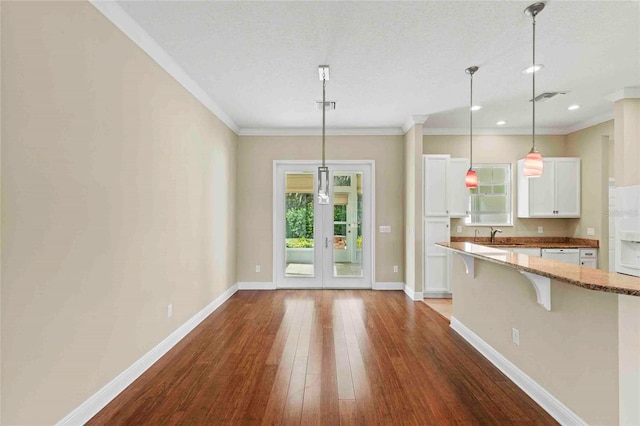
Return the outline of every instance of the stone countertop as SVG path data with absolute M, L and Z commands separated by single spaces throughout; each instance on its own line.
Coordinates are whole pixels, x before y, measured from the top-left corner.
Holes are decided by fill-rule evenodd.
M 599 240 L 564 237 L 496 237 L 494 243 L 490 243 L 489 237 L 478 237 L 474 239 L 474 237 L 451 237 L 451 242 L 466 242 L 488 246 L 510 247 L 531 248 L 599 248 Z
M 437 245 L 453 251 L 468 254 L 474 257 L 491 262 L 504 265 L 564 282 L 591 290 L 636 296 L 640 296 L 640 278 L 608 271 L 583 267 L 563 262 L 520 254 L 514 253 L 496 248 L 465 242 L 442 242 Z

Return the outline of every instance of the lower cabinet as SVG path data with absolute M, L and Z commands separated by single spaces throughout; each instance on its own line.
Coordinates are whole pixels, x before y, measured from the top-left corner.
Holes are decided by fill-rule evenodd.
M 584 267 L 597 269 L 597 265 L 598 249 L 580 249 L 580 266 Z
M 423 218 L 423 231 L 424 235 L 423 242 L 423 294 L 425 298 L 446 298 L 451 297 L 450 272 L 451 268 L 450 255 L 449 251 L 435 245 L 436 242 L 449 241 L 450 237 L 450 232 L 449 217 L 445 218 Z

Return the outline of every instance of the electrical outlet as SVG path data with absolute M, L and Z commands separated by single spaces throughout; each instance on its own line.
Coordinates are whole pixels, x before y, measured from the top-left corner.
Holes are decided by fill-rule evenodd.
M 261 267 L 260 265 L 256 265 L 255 268 L 255 272 L 257 273 L 261 272 Z
M 396 273 L 399 271 L 398 265 L 394 265 L 393 268 L 393 272 Z
M 382 233 L 390 233 L 391 231 L 391 226 L 379 226 L 379 232 Z
M 462 227 L 463 226 L 459 225 L 457 226 L 456 227 L 456 232 L 458 233 L 462 233 Z
M 512 328 L 512 341 L 514 344 L 519 346 L 519 330 Z
M 167 307 L 167 318 L 171 318 L 173 315 L 173 308 L 172 304 L 169 304 Z
M 587 235 L 590 236 L 594 236 L 595 234 L 595 229 L 593 228 L 589 228 L 588 226 L 587 231 Z
M 538 233 L 541 234 L 543 233 L 543 226 L 538 226 Z

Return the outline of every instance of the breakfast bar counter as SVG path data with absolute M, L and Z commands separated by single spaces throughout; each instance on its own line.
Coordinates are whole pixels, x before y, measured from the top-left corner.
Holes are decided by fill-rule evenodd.
M 640 296 L 640 278 L 598 269 L 587 268 L 562 262 L 514 253 L 496 248 L 465 242 L 443 242 L 436 245 L 460 254 L 514 268 L 520 271 L 564 282 L 591 290 L 635 296 Z M 464 262 L 469 267 L 468 260 Z

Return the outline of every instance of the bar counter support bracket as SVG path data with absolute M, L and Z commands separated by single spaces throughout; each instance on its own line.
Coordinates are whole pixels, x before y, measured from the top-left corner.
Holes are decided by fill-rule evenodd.
M 550 288 L 551 290 L 550 278 L 546 277 L 536 274 L 520 270 L 518 271 L 529 279 L 533 286 L 535 290 L 538 304 L 540 305 L 548 311 L 551 311 L 551 299 Z
M 475 277 L 474 266 L 475 268 L 475 257 L 470 255 L 458 252 L 456 252 L 461 258 L 463 261 L 465 265 L 467 275 L 471 276 L 472 278 Z

